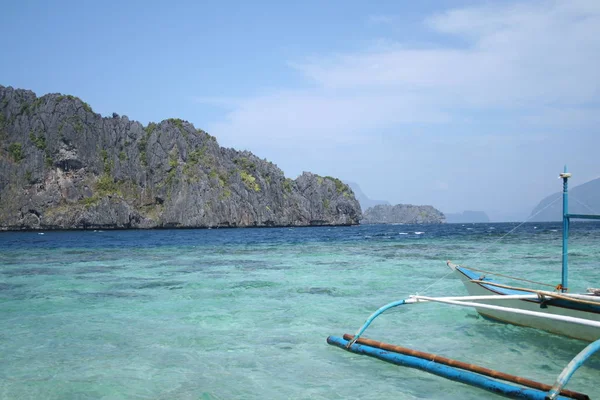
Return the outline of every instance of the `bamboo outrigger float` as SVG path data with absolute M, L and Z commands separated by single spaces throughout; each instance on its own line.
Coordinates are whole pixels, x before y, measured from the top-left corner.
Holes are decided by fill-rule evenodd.
M 590 399 L 585 394 L 563 389 L 575 372 L 595 353 L 600 349 L 600 297 L 596 292 L 584 294 L 567 294 L 568 272 L 567 246 L 570 219 L 600 219 L 599 215 L 568 214 L 568 180 L 571 176 L 566 169 L 560 176 L 563 180 L 563 246 L 561 283 L 554 292 L 514 287 L 498 283 L 477 274 L 471 269 L 447 263 L 461 278 L 471 296 L 433 297 L 416 295 L 385 305 L 372 314 L 354 336 L 346 334 L 342 337 L 331 336 L 326 339 L 328 343 L 355 353 L 367 355 L 395 364 L 418 369 L 511 398 L 528 399 Z M 399 306 L 429 302 L 475 308 L 481 315 L 509 323 L 537 328 L 591 342 L 563 370 L 552 386 L 475 365 L 435 355 L 363 338 L 363 334 L 376 317 L 390 309 Z

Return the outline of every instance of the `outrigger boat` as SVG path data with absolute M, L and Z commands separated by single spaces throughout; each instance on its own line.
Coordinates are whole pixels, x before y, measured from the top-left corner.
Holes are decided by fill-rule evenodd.
M 368 355 L 395 364 L 420 369 L 453 380 L 475 386 L 506 397 L 526 399 L 590 399 L 587 395 L 563 389 L 573 374 L 589 357 L 600 349 L 600 289 L 589 289 L 587 294 L 568 294 L 568 247 L 569 225 L 571 219 L 600 219 L 600 215 L 568 214 L 568 180 L 571 176 L 566 167 L 560 177 L 563 181 L 563 230 L 562 281 L 553 292 L 505 285 L 482 275 L 480 270 L 460 266 L 447 261 L 448 266 L 460 277 L 470 296 L 432 297 L 417 295 L 387 304 L 373 313 L 355 335 L 346 334 L 342 337 L 331 336 L 326 339 L 328 343 L 358 354 Z M 485 317 L 513 324 L 540 329 L 553 333 L 590 342 L 564 369 L 552 386 L 440 356 L 363 338 L 362 336 L 373 320 L 386 311 L 397 306 L 433 302 L 474 308 Z

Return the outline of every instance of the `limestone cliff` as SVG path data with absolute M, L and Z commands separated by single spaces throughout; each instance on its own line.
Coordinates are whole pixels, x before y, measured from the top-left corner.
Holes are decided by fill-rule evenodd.
M 367 209 L 364 213 L 361 223 L 368 224 L 403 223 L 409 224 L 428 223 L 445 223 L 445 217 L 443 213 L 431 206 L 418 206 L 406 204 L 398 204 L 393 206 L 389 205 L 379 205 Z
M 146 125 L 115 114 L 106 118 L 94 112 L 88 104 L 73 96 L 50 94 L 38 98 L 33 92 L 0 86 L 0 230 L 34 229 L 55 229 L 212 227 L 343 225 L 357 224 L 362 213 L 351 189 L 336 178 L 304 173 L 295 180 L 287 178 L 277 166 L 248 152 L 220 147 L 213 136 L 180 119 L 172 119 Z

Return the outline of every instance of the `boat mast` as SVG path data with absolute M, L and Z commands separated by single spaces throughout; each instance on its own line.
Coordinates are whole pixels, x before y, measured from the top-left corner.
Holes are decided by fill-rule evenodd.
M 571 174 L 567 172 L 567 167 L 565 164 L 564 171 L 560 176 L 563 180 L 563 226 L 562 257 L 562 271 L 561 292 L 567 292 L 568 288 L 568 245 L 569 227 L 568 200 L 568 180 L 571 176 Z

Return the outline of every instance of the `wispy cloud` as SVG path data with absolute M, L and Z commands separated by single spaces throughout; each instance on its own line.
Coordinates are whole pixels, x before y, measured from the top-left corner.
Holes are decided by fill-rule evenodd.
M 418 95 L 408 97 L 391 93 L 375 93 L 371 95 L 367 93 L 342 95 L 334 91 L 326 90 L 308 90 L 304 91 L 283 91 L 259 97 L 241 100 L 235 110 L 229 113 L 226 120 L 215 125 L 212 130 L 221 134 L 225 132 L 235 134 L 235 143 L 248 146 L 260 139 L 269 140 L 282 139 L 300 141 L 299 145 L 309 145 L 308 140 L 325 140 L 332 144 L 348 143 L 369 136 L 368 132 L 398 124 L 423 123 L 443 123 L 449 121 L 450 115 L 440 110 L 430 108 L 427 99 L 420 99 Z
M 456 152 L 469 162 L 468 151 L 493 143 L 512 157 L 518 157 L 511 147 L 532 149 L 555 131 L 573 126 L 591 125 L 585 121 L 597 121 L 600 107 L 600 1 L 565 0 L 548 2 L 537 1 L 514 4 L 500 4 L 448 10 L 425 18 L 422 24 L 443 40 L 437 44 L 420 47 L 390 40 L 379 41 L 377 46 L 350 53 L 322 54 L 287 64 L 307 80 L 307 87 L 299 91 L 285 88 L 255 97 L 239 99 L 224 120 L 214 123 L 211 129 L 224 144 L 269 154 L 268 149 L 285 146 L 295 149 L 285 155 L 284 168 L 296 174 L 306 153 L 315 149 L 315 143 L 332 149 L 344 145 L 361 144 L 364 151 L 354 153 L 377 157 L 376 146 L 400 145 L 418 129 L 423 159 L 435 160 L 426 150 L 428 146 L 439 146 L 442 137 L 447 149 Z M 337 160 L 336 171 L 352 173 L 357 164 L 331 149 L 328 155 Z M 371 15 L 369 23 L 389 23 L 391 16 Z M 459 144 L 450 138 L 453 131 L 471 138 Z M 561 122 L 556 127 L 546 124 L 549 129 L 539 130 L 544 120 Z M 439 178 L 445 187 L 456 187 L 447 175 Z
M 593 2 L 563 2 L 545 3 L 502 7 L 484 7 L 456 10 L 430 17 L 424 23 L 438 33 L 450 36 L 460 36 L 467 39 L 465 47 L 406 48 L 400 43 L 385 50 L 328 56 L 294 64 L 295 68 L 306 77 L 324 87 L 339 89 L 401 91 L 415 91 L 430 95 L 437 105 L 441 95 L 452 103 L 472 107 L 519 107 L 532 104 L 564 104 L 589 102 L 597 96 L 600 89 L 600 73 L 597 67 L 600 63 L 600 7 L 589 6 Z

